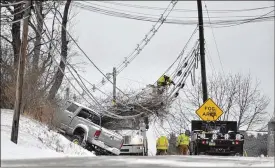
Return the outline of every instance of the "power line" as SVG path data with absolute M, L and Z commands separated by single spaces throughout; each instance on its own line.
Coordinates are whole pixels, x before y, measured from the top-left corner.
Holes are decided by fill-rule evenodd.
M 89 84 L 93 86 L 93 89 L 96 89 L 106 96 L 110 97 L 109 96 L 111 95 L 108 95 L 104 92 L 99 89 L 100 88 L 95 87 L 95 85 L 91 83 L 82 76 L 79 74 L 77 75 Z
M 176 4 L 177 3 L 173 3 L 173 1 L 169 3 L 169 4 L 165 10 L 161 15 L 161 16 L 158 20 L 152 27 L 149 32 L 145 35 L 145 38 L 141 40 L 141 41 L 137 46 L 133 52 L 131 52 L 131 54 L 126 57 L 124 61 L 117 66 L 118 71 L 117 75 L 124 69 L 128 66 L 128 65 L 143 49 L 151 40 L 159 29 L 163 23 L 166 19 L 167 17 L 173 9 Z M 165 15 L 166 12 L 169 8 L 172 3 L 172 7 L 166 16 Z M 99 83 L 97 86 L 98 88 L 104 85 L 104 83 Z M 157 27 L 158 23 L 160 25 Z M 107 79 L 108 81 L 108 78 Z
M 172 3 L 174 1 L 172 1 L 161 15 L 161 16 L 158 21 L 160 21 L 155 24 L 154 26 L 153 24 L 153 27 L 147 35 L 146 33 L 145 40 L 144 38 L 140 44 L 139 43 L 137 48 L 138 49 L 134 50 L 138 52 L 131 58 L 129 58 L 133 55 L 128 56 L 127 59 L 131 59 L 129 61 L 129 63 L 134 60 L 141 50 L 147 45 L 148 41 L 150 41 L 155 34 L 160 28 L 169 15 L 173 9 L 175 7 L 176 3 Z M 118 66 L 118 71 L 117 75 L 118 74 L 127 66 L 124 62 L 123 65 L 122 63 L 123 67 Z M 170 6 L 172 4 L 172 8 L 170 10 L 167 14 L 168 15 L 164 16 L 166 12 Z M 151 33 L 151 37 L 148 38 L 148 37 Z M 143 42 L 145 43 L 143 44 L 145 45 L 141 46 Z M 157 24 L 159 23 L 159 25 L 157 28 Z
M 114 116 L 119 119 L 128 118 L 134 118 L 140 115 L 142 114 L 140 114 L 132 116 L 120 116 L 112 113 L 104 109 L 91 93 L 88 91 L 87 91 L 84 89 L 83 88 L 79 82 L 75 77 L 72 72 L 71 72 L 69 68 L 68 69 L 72 75 L 75 80 L 83 90 L 84 92 L 88 92 L 89 93 L 88 95 L 92 100 L 96 102 L 96 104 L 98 104 L 105 113 L 106 116 L 108 116 L 108 114 L 113 115 L 108 117 L 114 117 Z M 58 67 L 62 73 L 63 73 L 65 77 L 73 87 L 78 93 L 80 95 L 81 95 L 84 100 L 86 100 L 86 102 L 91 105 L 89 101 L 87 101 L 76 88 L 67 77 L 66 75 L 59 65 L 56 60 L 52 57 L 56 63 L 57 63 Z M 43 20 L 43 23 L 45 26 L 49 34 L 49 28 L 48 30 L 47 26 Z M 56 46 L 51 40 L 52 45 L 56 48 Z M 61 60 L 65 63 L 66 63 L 63 59 L 61 56 Z M 40 18 L 41 17 L 43 17 L 39 14 L 41 13 L 38 13 Z M 46 34 L 49 39 L 50 39 L 47 33 Z M 66 64 L 70 65 L 72 67 L 69 63 Z M 44 38 L 42 38 L 43 40 L 44 42 Z M 41 26 L 40 23 L 39 25 Z M 42 35 L 41 33 L 40 35 Z M 60 54 L 60 51 L 59 52 Z M 91 96 L 93 97 L 90 97 Z
M 157 10 L 164 10 L 164 8 L 158 7 L 154 7 L 138 5 L 128 4 L 116 2 L 102 1 L 96 1 L 98 2 L 110 4 L 121 6 L 136 8 L 144 9 Z M 275 6 L 265 6 L 263 7 L 253 8 L 237 9 L 225 9 L 211 10 L 209 11 L 215 12 L 219 12 L 223 13 L 230 12 L 238 12 L 251 11 L 265 9 L 270 8 Z M 176 9 L 173 11 L 178 12 L 197 12 L 197 9 Z
M 204 1 L 206 12 L 207 10 L 207 14 L 210 26 L 212 31 L 211 31 L 213 36 L 216 48 L 216 49 L 218 56 L 219 60 L 222 70 L 223 74 L 226 74 L 224 72 L 223 65 L 221 59 L 220 54 L 216 40 L 214 33 L 214 30 L 213 30 L 210 18 L 207 7 L 206 2 Z
M 174 78 L 176 74 L 179 70 L 183 68 L 185 63 L 188 62 L 189 58 L 188 60 L 186 56 L 184 60 L 181 64 L 181 60 L 180 60 L 178 65 L 174 72 L 172 74 L 174 73 L 174 77 L 172 78 Z M 189 43 L 197 31 L 198 30 L 198 26 L 196 26 L 196 27 L 192 34 L 185 45 L 182 51 L 181 52 L 182 56 L 183 55 Z M 193 47 L 192 51 L 194 49 Z
M 107 80 L 113 84 L 113 82 L 107 78 L 107 77 L 94 63 L 87 55 L 73 38 L 67 30 L 65 29 L 67 33 L 73 41 L 78 47 L 82 52 L 88 59 L 100 72 Z M 152 113 L 154 112 L 144 107 L 137 103 L 135 103 L 145 110 L 151 113 Z M 129 98 L 123 91 L 116 86 L 116 90 L 117 89 L 124 95 Z M 62 24 L 60 20 L 57 18 L 58 22 L 61 24 Z M 52 8 L 51 11 L 53 12 Z M 64 27 L 63 24 L 62 27 Z
M 126 12 L 130 13 L 139 14 L 147 16 L 157 16 L 157 17 L 160 15 L 154 14 L 145 13 L 135 12 L 130 10 L 126 10 L 114 8 L 106 6 L 100 5 L 90 2 L 89 2 L 85 1 L 87 2 L 83 2 L 81 3 L 86 3 L 91 5 L 93 6 L 91 7 L 96 6 L 109 9 L 116 10 L 122 12 Z M 237 15 L 239 16 L 215 16 L 210 18 L 234 18 L 234 17 L 238 18 L 241 17 L 239 18 L 243 17 L 241 18 L 248 17 L 255 17 L 255 15 L 251 16 L 250 14 L 250 16 L 244 15 L 246 16 L 241 16 Z M 169 18 L 185 18 L 183 19 L 190 18 L 197 18 L 197 16 L 169 16 Z M 90 5 L 83 4 L 84 6 L 86 5 L 87 7 Z
M 270 18 L 274 18 L 274 16 L 268 17 L 263 17 L 266 16 L 271 13 L 275 11 L 273 10 L 260 16 L 255 18 L 245 20 L 245 21 L 238 23 L 229 25 L 221 26 L 213 27 L 216 28 L 221 28 L 230 27 L 237 26 L 242 24 L 255 22 L 257 20 L 263 19 L 267 18 L 265 19 Z
M 206 54 L 206 56 L 208 60 L 210 63 L 210 67 L 211 67 L 213 72 L 215 73 L 213 74 L 217 74 L 217 72 L 216 71 L 211 57 L 210 54 L 207 44 L 207 42 L 205 46 L 206 50 L 207 51 L 205 52 L 209 54 Z M 209 56 L 208 57 L 208 55 L 209 55 Z
M 186 50 L 187 46 L 194 35 L 197 31 L 197 27 L 196 27 L 193 32 L 191 36 L 190 37 L 182 50 L 177 58 L 172 64 L 166 71 L 165 73 L 170 70 L 173 65 L 181 58 L 182 58 L 183 55 L 185 50 Z M 178 71 L 178 69 L 182 69 L 184 67 L 184 63 L 185 63 L 187 63 L 191 57 L 188 57 L 192 55 L 190 53 L 189 56 L 186 57 L 182 62 L 183 62 L 182 64 L 181 61 L 180 61 L 178 66 L 176 70 L 174 71 Z M 194 50 L 197 45 L 198 44 L 196 44 L 193 49 Z M 184 71 L 183 75 L 185 73 Z M 141 94 L 140 92 L 139 94 Z
M 168 99 L 168 101 L 173 101 L 173 98 L 175 98 L 174 95 L 179 92 L 179 91 L 182 87 L 183 86 L 185 86 L 185 83 L 191 72 L 192 71 L 190 71 L 193 66 L 194 68 L 194 63 L 196 62 L 194 62 L 196 59 L 196 57 L 193 57 L 190 64 L 188 66 L 186 70 L 183 74 L 182 79 L 179 80 L 177 85 L 180 84 L 181 86 L 178 86 L 172 90 L 169 94 Z
M 158 22 L 158 19 L 153 17 L 149 17 L 143 16 L 134 15 L 130 14 L 106 10 L 99 8 L 85 5 L 81 4 L 75 4 L 76 6 L 89 11 L 101 14 L 115 17 L 131 19 L 136 20 L 154 22 Z M 197 24 L 197 20 L 188 20 L 166 19 L 164 23 L 173 24 L 188 25 L 192 25 Z M 215 20 L 215 22 L 212 21 L 212 24 L 219 25 L 226 25 L 238 23 L 249 20 L 252 18 L 248 18 L 250 19 L 228 20 Z M 274 18 L 274 16 L 268 16 L 266 17 L 262 17 L 261 19 L 257 19 L 253 21 L 255 22 L 259 22 L 264 20 L 267 21 L 270 19 Z M 207 27 L 207 25 L 204 26 Z M 253 17 L 252 19 L 254 19 Z
M 197 62 L 195 61 L 198 54 L 196 54 L 196 50 L 198 50 L 198 42 L 197 40 L 194 46 L 191 51 L 185 58 L 180 65 L 179 69 L 183 69 L 185 66 L 185 70 L 182 73 L 180 79 L 176 81 L 175 82 L 174 80 L 176 88 L 175 86 L 172 90 L 171 88 L 169 95 L 167 97 L 168 101 L 166 102 L 172 101 L 174 94 L 175 94 L 181 89 L 185 82 L 185 81 L 188 77 L 190 73 L 191 68 L 194 67 L 195 64 L 193 64 Z M 141 91 L 141 92 L 137 94 L 140 95 L 146 91 Z M 191 61 L 188 60 L 192 59 L 191 60 Z M 174 91 L 177 90 L 177 92 Z M 185 46 L 184 49 L 186 46 L 185 44 Z M 182 55 L 182 52 L 181 53 Z

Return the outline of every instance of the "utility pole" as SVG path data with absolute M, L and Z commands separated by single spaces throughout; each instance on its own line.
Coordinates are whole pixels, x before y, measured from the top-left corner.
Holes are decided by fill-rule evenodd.
M 31 12 L 31 8 L 32 2 L 31 0 L 27 0 L 26 3 L 25 9 L 27 9 L 24 14 L 23 18 L 25 18 L 23 22 L 22 42 L 19 58 L 18 65 L 17 73 L 16 92 L 16 96 L 14 108 L 14 112 L 12 125 L 11 140 L 13 142 L 17 144 L 18 138 L 19 121 L 20 115 L 20 111 L 22 104 L 22 98 L 23 84 L 23 80 L 25 68 L 25 64 L 27 51 L 26 52 L 27 47 L 28 29 L 29 16 Z
M 202 4 L 201 0 L 197 0 L 198 15 L 199 27 L 199 33 L 200 51 L 200 56 L 201 70 L 202 84 L 203 98 L 203 102 L 204 102 L 208 99 L 207 86 L 206 74 L 205 57 L 205 53 L 204 40 L 204 36 L 203 19 Z
M 112 101 L 115 106 L 116 104 L 116 69 L 114 66 L 113 71 L 113 101 Z

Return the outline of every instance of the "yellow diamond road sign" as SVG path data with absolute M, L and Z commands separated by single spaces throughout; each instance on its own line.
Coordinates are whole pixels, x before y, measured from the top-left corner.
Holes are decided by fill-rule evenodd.
M 215 104 L 213 100 L 209 98 L 196 112 L 196 113 L 202 120 L 207 121 L 216 121 L 223 113 L 223 111 Z

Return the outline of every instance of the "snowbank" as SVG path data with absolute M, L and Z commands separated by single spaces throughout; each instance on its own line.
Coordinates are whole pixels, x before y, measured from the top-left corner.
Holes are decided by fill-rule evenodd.
M 1 134 L 1 159 L 20 159 L 25 158 L 23 159 L 39 158 L 44 157 L 42 158 L 53 157 L 64 157 L 64 155 L 51 150 L 44 150 L 34 147 L 29 147 L 22 145 L 17 145 L 14 143 L 10 141 L 10 135 L 9 137 L 5 135 Z
M 82 148 L 79 146 L 72 143 L 67 139 L 63 136 L 53 131 L 49 131 L 48 127 L 45 125 L 29 118 L 28 117 L 20 116 L 20 122 L 18 143 L 17 145 L 10 141 L 11 129 L 13 114 L 13 110 L 2 109 L 1 112 L 1 159 L 11 159 L 30 158 L 53 157 L 79 156 L 96 156 L 87 150 Z

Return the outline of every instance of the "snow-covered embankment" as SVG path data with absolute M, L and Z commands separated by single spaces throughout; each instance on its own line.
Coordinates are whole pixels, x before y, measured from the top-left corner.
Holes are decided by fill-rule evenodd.
M 17 159 L 36 158 L 55 157 L 78 156 L 96 156 L 87 150 L 82 148 L 79 146 L 74 144 L 67 139 L 63 136 L 53 131 L 49 131 L 48 127 L 45 125 L 27 117 L 21 115 L 20 118 L 19 136 L 17 145 L 10 141 L 12 120 L 13 118 L 13 110 L 1 109 L 1 159 Z

